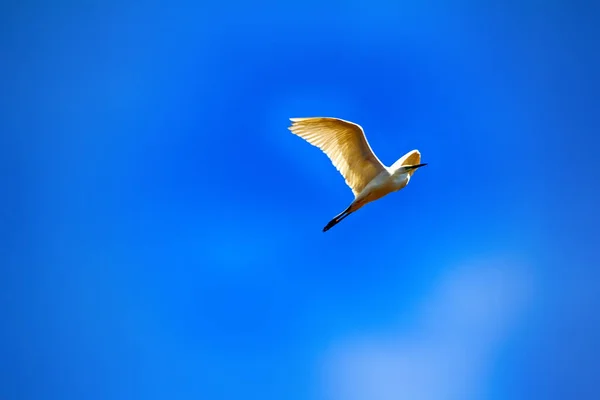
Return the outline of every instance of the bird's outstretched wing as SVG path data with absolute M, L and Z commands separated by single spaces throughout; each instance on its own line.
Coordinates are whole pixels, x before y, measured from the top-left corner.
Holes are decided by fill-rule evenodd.
M 369 145 L 362 128 L 358 125 L 351 122 L 335 118 L 325 117 L 315 117 L 311 118 L 290 118 L 292 124 L 288 129 L 293 133 L 322 150 L 329 158 L 333 164 L 343 177 L 355 196 L 359 194 L 370 181 L 386 168 L 375 155 Z

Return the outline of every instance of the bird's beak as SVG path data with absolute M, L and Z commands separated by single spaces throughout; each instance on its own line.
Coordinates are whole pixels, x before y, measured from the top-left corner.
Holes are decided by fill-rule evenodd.
M 410 166 L 406 166 L 405 169 L 407 170 L 411 170 L 419 168 L 427 165 L 427 163 L 422 163 L 424 164 L 419 164 Z

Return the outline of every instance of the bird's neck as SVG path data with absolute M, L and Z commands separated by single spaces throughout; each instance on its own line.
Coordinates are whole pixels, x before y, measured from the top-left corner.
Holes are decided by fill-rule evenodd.
M 394 163 L 390 169 L 392 173 L 392 175 L 397 176 L 403 175 L 407 174 L 407 172 L 403 167 L 401 163 L 397 162 L 395 163 Z
M 392 177 L 395 182 L 402 183 L 406 182 L 406 185 L 410 179 L 410 174 L 402 169 L 403 168 L 399 167 L 397 168 L 392 170 Z
M 402 159 L 403 158 L 399 159 L 391 165 L 390 169 L 395 173 L 399 171 L 398 170 L 402 169 L 401 168 L 404 160 Z

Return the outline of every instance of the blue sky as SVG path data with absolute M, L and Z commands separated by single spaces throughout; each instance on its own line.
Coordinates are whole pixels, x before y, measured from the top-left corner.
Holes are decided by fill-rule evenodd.
M 598 394 L 599 346 L 597 145 L 599 84 L 597 7 L 564 1 L 503 4 L 439 1 L 393 5 L 387 2 L 222 3 L 108 1 L 84 4 L 29 2 L 2 5 L 0 160 L 3 181 L 0 298 L 1 399 L 314 399 L 319 400 L 596 398 Z M 378 158 L 388 165 L 415 147 L 429 165 L 416 173 L 408 188 L 367 206 L 323 235 L 321 228 L 352 201 L 352 193 L 324 155 L 287 131 L 289 116 L 334 116 L 361 123 Z

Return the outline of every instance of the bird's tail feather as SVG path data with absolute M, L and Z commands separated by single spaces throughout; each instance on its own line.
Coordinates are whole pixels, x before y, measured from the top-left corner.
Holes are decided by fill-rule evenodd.
M 348 208 L 336 216 L 330 221 L 327 224 L 323 229 L 323 233 L 327 231 L 340 222 L 345 218 L 351 214 L 350 207 L 348 207 Z

